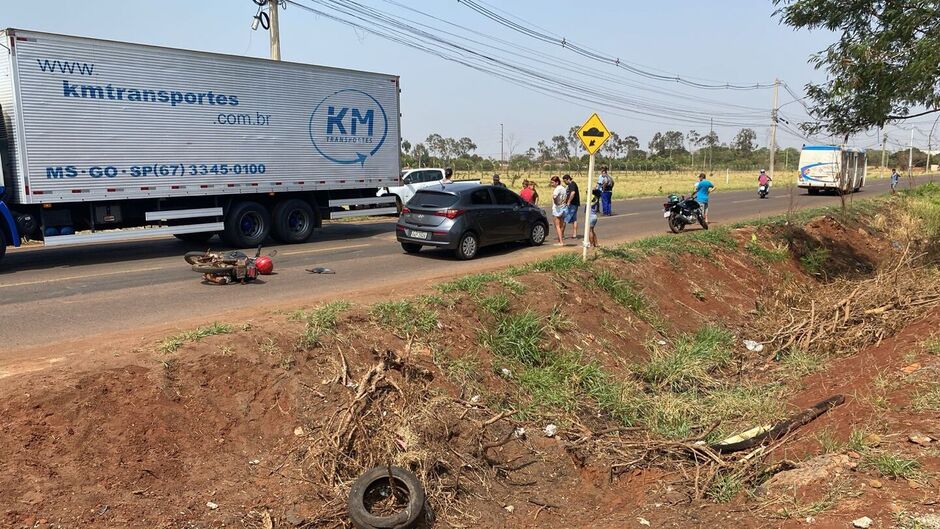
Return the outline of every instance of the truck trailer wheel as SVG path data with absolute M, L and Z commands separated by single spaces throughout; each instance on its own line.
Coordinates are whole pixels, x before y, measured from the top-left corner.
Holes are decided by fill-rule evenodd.
M 316 222 L 316 217 L 313 209 L 306 201 L 298 199 L 288 199 L 277 204 L 273 211 L 273 237 L 281 242 L 291 244 L 302 243 L 309 239 L 313 232 Z
M 255 247 L 263 243 L 269 234 L 271 226 L 271 216 L 265 207 L 255 202 L 245 201 L 233 204 L 226 215 L 224 223 L 223 239 L 230 245 L 238 248 Z
M 0 228 L 0 260 L 2 260 L 4 256 L 6 251 L 6 247 L 8 243 L 6 234 L 2 228 Z

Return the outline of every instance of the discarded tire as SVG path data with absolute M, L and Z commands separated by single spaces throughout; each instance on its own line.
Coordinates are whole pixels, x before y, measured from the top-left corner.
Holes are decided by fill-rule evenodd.
M 426 496 L 424 489 L 417 477 L 408 470 L 398 467 L 381 466 L 370 469 L 355 481 L 350 491 L 347 505 L 350 519 L 358 529 L 407 529 L 413 526 L 420 516 L 425 506 Z M 390 497 L 393 493 L 407 502 L 398 510 L 389 514 L 375 514 L 371 511 L 378 503 Z

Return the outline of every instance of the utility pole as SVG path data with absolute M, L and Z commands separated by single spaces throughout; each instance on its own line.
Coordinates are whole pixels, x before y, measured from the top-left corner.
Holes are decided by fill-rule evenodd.
M 713 118 L 710 118 L 710 129 L 709 140 L 708 163 L 708 171 L 711 172 L 712 166 L 712 144 L 714 143 L 713 120 Z
M 914 130 L 912 127 L 911 132 L 910 142 L 909 155 L 909 181 L 912 182 L 912 175 L 913 171 L 912 166 L 913 146 L 914 134 Z
M 269 32 L 270 36 L 270 47 L 271 59 L 278 61 L 281 60 L 278 17 L 278 4 L 280 0 L 268 0 L 270 24 Z
M 771 115 L 770 145 L 769 148 L 769 175 L 771 179 L 774 177 L 774 163 L 776 143 L 776 136 L 778 104 L 778 94 L 780 81 L 775 78 L 773 90 L 773 99 Z
M 501 141 L 500 169 L 502 172 L 502 168 L 505 161 L 504 158 L 504 125 L 502 122 L 500 125 L 500 143 Z
M 882 138 L 882 154 L 881 167 L 879 177 L 884 178 L 884 173 L 886 162 L 886 147 L 887 133 L 883 132 L 883 127 L 879 127 L 879 132 Z

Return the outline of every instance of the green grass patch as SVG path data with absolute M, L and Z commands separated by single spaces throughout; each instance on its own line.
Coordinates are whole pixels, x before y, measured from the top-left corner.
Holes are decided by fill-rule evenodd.
M 830 252 L 827 248 L 819 247 L 808 252 L 800 258 L 800 263 L 803 269 L 807 274 L 819 276 L 822 275 L 825 269 L 825 265 L 830 257 Z
M 592 401 L 599 411 L 620 424 L 629 426 L 635 423 L 638 415 L 638 394 L 609 375 L 596 363 L 585 362 L 579 354 L 547 352 L 540 366 L 525 367 L 519 375 L 518 382 L 534 411 L 541 412 L 552 410 L 560 410 L 570 413 L 579 409 L 586 400 Z
M 619 278 L 607 269 L 594 271 L 593 277 L 595 285 L 609 294 L 617 303 L 639 315 L 643 315 L 647 313 L 649 309 L 649 302 L 638 290 L 635 283 L 631 281 Z
M 713 501 L 717 503 L 726 503 L 732 500 L 743 488 L 744 484 L 740 476 L 731 472 L 720 472 L 713 480 L 706 492 L 706 496 Z
M 479 302 L 481 309 L 489 314 L 497 317 L 509 311 L 510 303 L 509 297 L 501 293 L 482 298 Z
M 550 258 L 532 263 L 527 267 L 529 271 L 542 272 L 554 272 L 556 273 L 569 271 L 573 269 L 582 268 L 586 266 L 579 253 L 570 252 L 558 254 Z
M 496 325 L 482 333 L 482 342 L 495 354 L 506 359 L 514 361 L 524 365 L 537 367 L 545 365 L 548 354 L 540 345 L 547 328 L 546 320 L 532 310 L 528 310 L 517 314 L 509 314 L 499 319 Z
M 940 355 L 940 337 L 933 336 L 924 343 L 924 348 L 927 353 L 934 355 Z
M 834 433 L 830 430 L 826 429 L 816 434 L 815 437 L 821 448 L 822 453 L 829 454 L 840 453 L 846 448 L 847 443 L 838 439 Z
M 746 243 L 745 247 L 746 251 L 760 261 L 771 264 L 775 263 L 779 263 L 787 260 L 789 256 L 789 251 L 784 247 L 775 246 L 772 248 L 766 248 L 758 242 L 753 240 Z
M 819 354 L 805 351 L 801 349 L 791 349 L 781 356 L 780 364 L 784 374 L 796 378 L 801 378 L 805 376 L 819 371 L 825 362 L 825 357 Z
M 921 464 L 917 460 L 907 459 L 894 454 L 882 453 L 866 456 L 863 460 L 863 466 L 867 468 L 871 468 L 879 472 L 882 476 L 894 479 L 902 478 L 907 479 L 915 477 L 918 473 Z
M 165 339 L 160 343 L 159 348 L 163 353 L 171 353 L 176 351 L 183 345 L 188 342 L 196 342 L 204 338 L 215 335 L 228 334 L 234 332 L 234 326 L 226 323 L 214 322 L 212 324 L 199 327 L 193 330 L 185 332 L 179 334 Z
M 917 390 L 911 400 L 911 407 L 917 411 L 925 411 L 940 412 L 940 384 L 933 384 L 926 390 Z
M 408 337 L 418 334 L 426 335 L 437 328 L 438 318 L 437 312 L 426 305 L 415 301 L 402 300 L 378 303 L 371 307 L 369 315 L 373 322 L 386 329 L 403 337 Z
M 305 327 L 297 343 L 299 349 L 305 350 L 321 346 L 323 336 L 334 331 L 340 315 L 351 307 L 350 303 L 343 301 L 334 301 L 307 311 L 300 310 L 290 313 L 288 317 L 291 320 L 304 322 Z
M 498 280 L 500 276 L 494 273 L 479 274 L 464 276 L 446 283 L 439 285 L 438 288 L 442 293 L 464 293 L 472 295 L 476 295 L 480 293 L 485 289 L 487 284 Z
M 729 364 L 733 357 L 732 347 L 734 338 L 727 330 L 712 326 L 707 326 L 695 333 L 682 335 L 678 337 L 672 347 L 654 347 L 649 362 L 636 367 L 636 371 L 645 382 L 660 388 L 667 388 L 672 391 L 684 391 L 694 387 L 710 386 L 714 383 L 713 373 Z

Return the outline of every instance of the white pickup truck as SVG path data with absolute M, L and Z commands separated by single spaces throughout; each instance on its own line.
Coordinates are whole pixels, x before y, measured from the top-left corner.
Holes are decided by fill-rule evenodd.
M 399 181 L 399 185 L 381 188 L 377 192 L 377 197 L 387 197 L 394 196 L 396 200 L 398 210 L 401 211 L 402 206 L 406 204 L 413 196 L 420 189 L 435 185 L 440 185 L 440 181 L 444 179 L 445 174 L 445 170 L 440 168 L 419 168 L 401 171 Z

